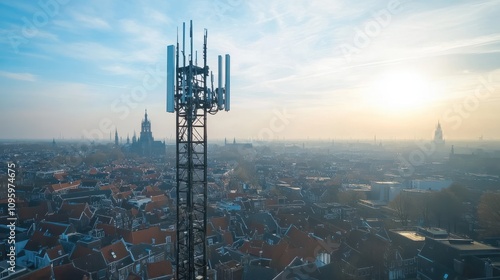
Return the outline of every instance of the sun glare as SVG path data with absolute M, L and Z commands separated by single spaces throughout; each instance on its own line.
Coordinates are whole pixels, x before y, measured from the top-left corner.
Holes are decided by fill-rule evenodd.
M 387 73 L 377 76 L 372 83 L 367 89 L 366 96 L 366 100 L 369 105 L 381 110 L 400 111 L 407 111 L 419 108 L 429 103 L 432 96 L 430 83 L 426 79 L 417 73 L 411 72 L 399 72 L 395 73 Z

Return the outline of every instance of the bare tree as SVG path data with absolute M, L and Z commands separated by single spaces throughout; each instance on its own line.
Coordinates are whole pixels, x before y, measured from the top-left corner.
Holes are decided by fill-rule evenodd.
M 412 204 L 410 199 L 408 195 L 404 192 L 401 192 L 389 205 L 396 213 L 396 215 L 402 226 L 408 226 L 410 218 L 410 213 L 412 208 Z
M 492 236 L 500 234 L 500 193 L 495 193 L 489 192 L 482 195 L 478 207 L 478 217 L 480 225 L 486 230 L 485 235 L 488 236 Z

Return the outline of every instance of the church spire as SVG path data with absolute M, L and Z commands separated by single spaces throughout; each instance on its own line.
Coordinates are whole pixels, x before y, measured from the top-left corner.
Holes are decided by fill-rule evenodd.
M 117 134 L 117 129 L 115 129 L 115 144 L 117 147 L 119 143 L 118 132 Z
M 438 123 L 434 133 L 434 143 L 439 144 L 444 144 L 443 132 L 439 120 Z

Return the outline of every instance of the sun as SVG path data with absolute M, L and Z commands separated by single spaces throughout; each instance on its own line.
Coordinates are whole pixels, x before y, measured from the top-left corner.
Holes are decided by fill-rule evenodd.
M 404 71 L 398 72 L 384 73 L 375 77 L 371 84 L 367 87 L 365 96 L 368 105 L 384 111 L 406 111 L 421 108 L 430 102 L 432 95 L 430 83 L 421 75 L 415 72 Z

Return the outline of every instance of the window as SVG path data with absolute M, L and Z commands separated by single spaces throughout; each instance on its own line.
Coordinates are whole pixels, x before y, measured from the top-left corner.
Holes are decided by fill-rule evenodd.
M 169 243 L 171 243 L 171 236 L 166 236 L 166 241 L 167 245 Z
M 136 273 L 140 273 L 140 263 L 138 263 L 137 265 L 136 263 L 135 271 Z

